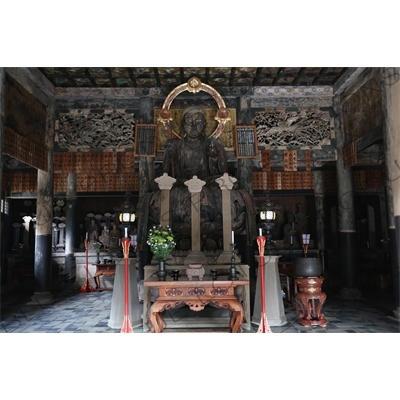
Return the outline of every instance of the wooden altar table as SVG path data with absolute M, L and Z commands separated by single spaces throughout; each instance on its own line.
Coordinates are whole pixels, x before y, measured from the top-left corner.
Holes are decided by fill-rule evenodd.
M 103 275 L 108 277 L 110 276 L 114 276 L 116 271 L 116 265 L 115 263 L 111 263 L 103 264 L 105 263 L 102 263 L 98 264 L 92 264 L 96 266 L 96 271 L 94 275 L 94 279 L 96 286 L 96 290 L 112 290 L 112 288 L 101 288 L 100 283 L 100 279 L 99 277 Z
M 159 333 L 163 331 L 165 326 L 161 313 L 166 310 L 170 310 L 184 303 L 193 311 L 202 311 L 210 303 L 220 308 L 226 309 L 231 311 L 231 315 L 229 323 L 229 327 L 232 333 L 237 333 L 242 332 L 242 325 L 244 314 L 243 308 L 235 295 L 234 290 L 236 287 L 249 285 L 249 280 L 212 280 L 208 277 L 202 280 L 189 280 L 185 277 L 181 277 L 177 282 L 168 276 L 165 281 L 159 281 L 157 277 L 152 277 L 143 282 L 145 287 L 156 287 L 160 293 L 157 298 L 150 308 L 149 319 L 152 326 L 152 332 Z
M 165 316 L 164 321 L 166 328 L 191 329 L 192 328 L 221 328 L 228 327 L 230 318 L 227 314 L 226 310 L 209 307 L 204 312 L 199 314 L 190 310 L 186 313 L 182 312 L 178 309 L 173 310 L 174 316 Z M 250 312 L 250 286 L 248 284 L 241 286 L 236 286 L 235 290 L 235 294 L 239 301 L 242 305 L 244 313 L 242 327 L 247 330 L 251 329 L 250 321 L 251 317 Z M 211 280 L 211 270 L 215 269 L 218 273 L 218 282 L 228 279 L 230 265 L 220 264 L 206 264 L 202 266 L 205 270 L 204 280 Z M 143 308 L 143 331 L 150 330 L 149 323 L 149 319 L 152 296 L 152 287 L 144 285 Z M 250 266 L 243 264 L 237 264 L 236 268 L 239 280 L 249 281 Z M 150 265 L 146 265 L 144 269 L 144 281 L 148 281 L 152 278 L 157 279 L 157 274 L 158 266 L 154 264 Z M 179 282 L 186 277 L 186 272 L 187 265 L 167 265 L 166 266 L 167 273 L 171 280 L 172 270 L 180 270 L 180 275 Z

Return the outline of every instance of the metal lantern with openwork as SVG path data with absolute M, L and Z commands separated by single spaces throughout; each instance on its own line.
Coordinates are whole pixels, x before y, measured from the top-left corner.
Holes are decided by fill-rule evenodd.
M 133 195 L 129 192 L 128 191 L 125 195 L 126 200 L 125 201 L 120 207 L 116 207 L 114 208 L 118 213 L 118 219 L 121 225 L 125 227 L 131 226 L 134 222 L 136 218 L 135 208 L 134 206 L 129 200 L 132 196 Z
M 271 201 L 269 197 L 269 193 L 266 193 L 266 199 L 261 207 L 260 212 L 260 217 L 263 226 L 266 230 L 266 240 L 265 249 L 266 253 L 272 254 L 276 252 L 276 247 L 275 242 L 271 239 L 273 239 L 273 235 L 271 232 L 275 224 L 274 222 L 279 211 L 281 207 L 275 204 Z

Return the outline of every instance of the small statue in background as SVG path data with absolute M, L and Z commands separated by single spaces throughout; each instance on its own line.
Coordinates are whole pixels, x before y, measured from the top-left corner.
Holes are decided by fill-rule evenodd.
M 295 219 L 295 214 L 293 213 L 288 213 L 287 216 L 287 222 L 284 226 L 284 248 L 287 249 L 299 249 L 300 247 L 300 229 L 298 224 Z
M 119 229 L 118 228 L 116 223 L 113 224 L 113 228 L 109 233 L 109 251 L 116 251 L 120 250 L 120 245 L 121 233 Z
M 297 204 L 297 211 L 295 215 L 295 221 L 296 221 L 298 225 L 300 230 L 300 234 L 305 233 L 309 233 L 308 228 L 308 219 L 307 221 L 308 216 L 303 212 L 303 204 Z
M 109 245 L 109 229 L 108 231 L 106 224 L 103 229 L 102 233 L 99 238 L 100 241 L 103 245 L 105 249 L 108 249 Z
M 89 250 L 94 250 L 93 243 L 97 242 L 99 238 L 98 227 L 95 220 L 93 219 L 91 219 L 90 224 L 88 230 L 88 238 L 89 242 L 88 247 Z

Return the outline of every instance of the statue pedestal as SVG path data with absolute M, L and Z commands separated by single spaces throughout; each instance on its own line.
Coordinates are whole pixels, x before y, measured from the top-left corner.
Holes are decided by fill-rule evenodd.
M 208 261 L 206 256 L 205 256 L 203 252 L 199 251 L 191 251 L 186 257 L 184 261 L 185 266 L 186 265 L 193 264 L 207 264 Z
M 125 301 L 124 292 L 125 294 L 124 269 L 124 264 L 118 264 L 116 269 L 112 299 L 111 310 L 108 326 L 113 329 L 121 329 L 124 321 Z M 142 325 L 141 308 L 139 302 L 137 282 L 136 263 L 135 259 L 129 258 L 129 316 L 132 328 Z
M 278 268 L 278 258 L 281 256 L 273 256 L 269 255 L 264 257 L 265 271 L 264 277 L 265 279 L 265 289 L 266 309 L 267 319 L 270 326 L 280 326 L 287 323 L 286 317 L 284 312 L 284 308 Z M 261 292 L 260 271 L 257 275 L 256 289 L 253 312 L 252 322 L 258 324 L 260 323 L 261 315 Z M 259 262 L 259 255 L 255 257 Z

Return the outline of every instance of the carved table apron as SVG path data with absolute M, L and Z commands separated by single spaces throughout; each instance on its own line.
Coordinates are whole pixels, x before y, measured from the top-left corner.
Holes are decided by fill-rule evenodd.
M 98 264 L 92 264 L 96 266 L 96 272 L 94 276 L 94 280 L 96 284 L 96 290 L 111 290 L 108 288 L 101 288 L 100 285 L 100 278 L 98 278 L 102 275 L 107 276 L 107 277 L 115 275 L 116 269 L 116 264 L 114 263 L 109 263 L 105 264 L 102 263 Z
M 192 328 L 200 328 L 204 322 L 204 327 L 213 328 L 222 328 L 227 326 L 229 322 L 229 317 L 217 317 L 213 318 L 205 317 L 194 318 L 189 316 L 177 320 L 165 315 L 165 323 L 166 327 L 187 329 Z M 250 284 L 243 286 L 237 286 L 235 289 L 236 296 L 243 307 L 244 316 L 242 325 L 243 329 L 251 330 L 250 319 Z M 230 265 L 219 264 L 203 265 L 205 272 L 204 279 L 212 280 L 211 270 L 216 269 L 219 277 L 217 282 L 227 280 L 230 273 L 229 269 Z M 149 318 L 152 294 L 152 288 L 148 286 L 144 286 L 143 311 L 143 330 L 149 331 Z M 236 269 L 239 280 L 249 281 L 250 269 L 249 265 L 237 264 Z M 157 279 L 158 265 L 146 265 L 144 269 L 144 281 L 148 281 L 151 277 Z M 172 272 L 175 268 L 180 271 L 179 283 L 185 276 L 185 271 L 188 265 L 168 265 L 167 263 L 166 268 L 169 277 L 172 276 Z M 177 311 L 177 308 L 172 311 Z
M 160 293 L 150 309 L 150 315 L 149 319 L 152 326 L 152 332 L 158 333 L 163 331 L 164 327 L 164 322 L 161 316 L 163 311 L 172 309 L 183 303 L 189 306 L 192 311 L 202 311 L 207 304 L 211 303 L 218 307 L 230 310 L 232 312 L 229 324 L 229 327 L 232 333 L 241 332 L 244 313 L 243 308 L 235 295 L 234 291 L 235 287 L 249 285 L 249 280 L 224 281 L 216 280 L 190 281 L 186 279 L 181 279 L 178 281 L 173 281 L 170 277 L 165 281 L 158 281 L 157 278 L 153 277 L 143 282 L 145 287 L 156 287 Z

